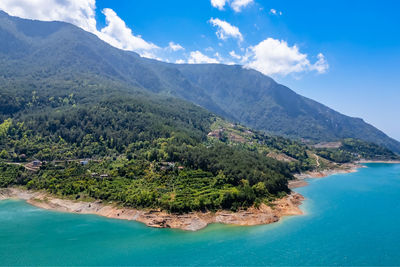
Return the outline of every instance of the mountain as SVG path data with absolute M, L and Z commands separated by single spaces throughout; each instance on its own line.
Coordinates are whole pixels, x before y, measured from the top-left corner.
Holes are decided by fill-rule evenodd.
M 230 143 L 228 138 L 224 141 L 208 136 L 215 122 L 223 120 L 205 109 L 185 100 L 158 94 L 160 89 L 166 91 L 171 85 L 160 79 L 137 54 L 123 52 L 100 41 L 94 36 L 66 23 L 47 23 L 13 18 L 1 13 L 0 18 L 0 143 L 0 188 L 19 185 L 27 189 L 44 190 L 54 195 L 75 199 L 111 201 L 128 207 L 158 209 L 179 213 L 219 209 L 235 210 L 270 201 L 289 193 L 288 180 L 292 179 L 294 172 L 313 167 L 307 160 L 306 147 L 289 140 L 279 141 L 258 133 L 259 147 Z M 267 141 L 276 145 L 291 146 L 290 150 L 302 152 L 298 160 L 290 165 L 267 156 L 267 152 L 278 150 L 266 144 Z
M 366 123 L 362 119 L 349 117 L 341 114 L 315 101 L 297 94 L 286 86 L 277 83 L 272 79 L 255 70 L 244 69 L 240 66 L 212 65 L 178 65 L 177 68 L 190 80 L 203 88 L 219 107 L 232 116 L 238 121 L 254 128 L 271 132 L 275 134 L 318 141 L 335 140 L 351 137 L 377 143 L 391 148 L 396 151 L 400 150 L 399 142 L 386 136 L 383 132 Z
M 123 91 L 127 93 L 148 92 L 178 97 L 194 103 L 228 119 L 271 133 L 314 142 L 325 141 L 335 141 L 347 138 L 355 138 L 382 145 L 400 154 L 400 143 L 369 124 L 365 123 L 362 119 L 345 116 L 317 102 L 299 95 L 293 91 L 259 72 L 238 66 L 230 66 L 218 64 L 182 65 L 166 63 L 140 57 L 138 54 L 117 49 L 100 40 L 96 36 L 70 24 L 61 22 L 46 22 L 27 20 L 9 16 L 5 12 L 0 12 L 0 61 L 1 65 L 0 74 L 1 97 L 0 106 L 2 110 L 17 110 L 24 105 L 24 100 L 10 104 L 10 92 L 19 91 L 34 91 L 37 97 L 65 97 L 73 92 L 76 98 L 81 97 L 78 88 L 85 87 L 94 98 L 100 91 Z
M 163 210 L 176 213 L 195 211 L 237 210 L 267 204 L 290 193 L 288 183 L 295 173 L 343 167 L 342 163 L 352 162 L 361 158 L 387 160 L 400 158 L 390 150 L 374 144 L 352 139 L 342 140 L 334 145 L 313 147 L 297 141 L 264 133 L 227 120 L 205 109 L 205 107 L 232 120 L 239 120 L 238 114 L 229 109 L 228 103 L 221 104 L 225 97 L 212 91 L 196 73 L 204 72 L 202 66 L 190 66 L 169 64 L 142 58 L 134 53 L 118 50 L 101 41 L 97 37 L 67 23 L 23 20 L 0 13 L 0 128 L 0 188 L 18 186 L 28 189 L 43 190 L 59 197 L 89 201 L 100 200 L 134 208 Z M 250 74 L 261 75 L 237 66 L 219 66 L 216 68 L 227 68 L 225 78 L 234 70 L 248 79 L 252 79 Z M 216 66 L 203 66 L 210 69 Z

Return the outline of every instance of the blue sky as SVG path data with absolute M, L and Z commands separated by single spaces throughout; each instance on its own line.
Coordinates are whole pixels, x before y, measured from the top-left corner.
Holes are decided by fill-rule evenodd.
M 371 1 L 343 0 L 329 1 L 305 0 L 301 1 L 269 0 L 205 0 L 187 1 L 180 0 L 160 1 L 62 0 L 1 0 L 0 8 L 11 14 L 23 17 L 46 20 L 61 20 L 70 22 L 96 34 L 104 40 L 115 46 L 128 50 L 133 50 L 144 56 L 152 57 L 171 62 L 219 62 L 229 64 L 240 64 L 257 69 L 305 96 L 312 98 L 345 114 L 363 118 L 400 141 L 400 111 L 397 106 L 400 99 L 400 1 Z

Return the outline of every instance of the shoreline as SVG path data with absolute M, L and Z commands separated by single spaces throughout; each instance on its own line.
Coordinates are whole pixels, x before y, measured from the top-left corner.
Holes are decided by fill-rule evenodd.
M 288 187 L 291 189 L 303 187 L 308 185 L 307 179 L 314 178 L 323 178 L 331 175 L 340 174 L 352 173 L 356 172 L 361 168 L 368 168 L 364 164 L 374 163 L 393 164 L 400 164 L 400 160 L 366 160 L 362 159 L 352 163 L 346 163 L 339 167 L 338 168 L 318 171 L 311 171 L 294 175 L 295 179 L 289 182 Z
M 294 175 L 295 179 L 290 181 L 289 180 L 288 187 L 291 189 L 303 187 L 308 185 L 308 183 L 306 179 L 314 178 L 315 179 L 322 178 L 333 175 L 337 174 L 341 174 L 352 173 L 357 172 L 359 168 L 363 168 L 366 166 L 364 166 L 359 163 L 347 163 L 349 164 L 344 164 L 340 167 L 334 169 L 330 169 L 317 171 L 311 171 Z
M 242 210 L 235 212 L 224 210 L 213 212 L 192 212 L 185 214 L 174 214 L 159 210 L 142 210 L 131 208 L 124 208 L 111 203 L 104 203 L 100 200 L 89 202 L 58 198 L 46 192 L 40 191 L 33 191 L 17 187 L 0 189 L 0 200 L 13 199 L 24 200 L 29 204 L 42 209 L 79 214 L 92 214 L 109 218 L 135 221 L 140 222 L 150 227 L 161 228 L 171 228 L 189 231 L 195 231 L 200 230 L 213 223 L 217 223 L 241 226 L 253 226 L 278 222 L 281 218 L 287 216 L 302 215 L 305 213 L 299 208 L 305 198 L 300 194 L 294 191 L 286 197 L 276 200 L 269 205 L 262 203 L 259 208 L 251 207 L 246 210 Z M 295 175 L 295 180 L 289 181 L 288 188 L 293 189 L 303 187 L 308 185 L 306 179 L 313 178 L 323 178 L 331 175 L 351 173 L 357 172 L 359 168 L 365 168 L 364 163 L 377 163 L 400 164 L 400 161 L 373 161 L 361 160 L 353 163 L 344 164 L 338 168 L 334 169 L 307 172 Z
M 210 212 L 193 212 L 185 214 L 171 214 L 164 211 L 156 210 L 141 210 L 130 208 L 119 207 L 111 204 L 105 204 L 101 201 L 87 202 L 57 198 L 45 192 L 39 191 L 31 191 L 24 189 L 14 187 L 10 188 L 0 189 L 0 200 L 11 199 L 17 199 L 26 201 L 29 204 L 43 209 L 80 214 L 92 214 L 115 219 L 131 220 L 140 222 L 150 227 L 161 228 L 172 228 L 190 231 L 196 231 L 204 228 L 208 225 L 214 223 L 228 224 L 242 226 L 250 226 L 266 224 L 277 222 L 284 216 L 302 215 L 303 211 L 299 207 L 304 199 L 303 195 L 293 192 L 284 198 L 274 201 L 271 206 L 262 203 L 258 209 L 253 207 L 246 210 L 241 210 L 237 212 L 224 211 Z
M 354 163 L 361 164 L 376 163 L 393 164 L 400 164 L 400 160 L 360 160 Z

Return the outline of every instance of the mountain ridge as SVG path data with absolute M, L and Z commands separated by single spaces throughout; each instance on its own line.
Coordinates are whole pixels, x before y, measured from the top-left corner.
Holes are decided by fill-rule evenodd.
M 29 83 L 35 88 L 46 87 L 44 80 L 56 77 L 61 81 L 80 80 L 77 77 L 94 75 L 118 87 L 126 87 L 128 91 L 136 92 L 140 90 L 181 98 L 201 106 L 219 115 L 260 130 L 297 139 L 304 139 L 314 142 L 339 140 L 345 138 L 356 138 L 386 146 L 396 152 L 400 153 L 400 143 L 361 119 L 349 117 L 333 110 L 324 105 L 296 93 L 292 90 L 255 70 L 246 69 L 239 65 L 205 64 L 171 64 L 141 57 L 135 53 L 117 49 L 102 41 L 96 36 L 68 23 L 62 22 L 46 22 L 10 17 L 4 11 L 0 15 L 0 35 L 6 41 L 0 43 L 0 61 L 4 67 L 1 71 L 0 84 L 6 87 L 18 77 L 24 77 L 18 84 L 25 90 L 33 90 L 23 83 Z

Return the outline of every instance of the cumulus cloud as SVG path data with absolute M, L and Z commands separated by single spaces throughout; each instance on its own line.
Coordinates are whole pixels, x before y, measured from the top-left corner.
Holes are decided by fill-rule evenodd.
M 66 1 L 48 0 L 0 0 L 0 9 L 3 10 L 11 15 L 29 19 L 34 19 L 48 21 L 63 21 L 71 23 L 88 31 L 93 32 L 97 31 L 96 27 L 95 12 L 95 0 L 70 0 Z
M 212 18 L 208 21 L 215 27 L 217 27 L 217 31 L 216 34 L 219 39 L 225 40 L 230 37 L 238 39 L 239 41 L 243 41 L 243 37 L 238 28 L 239 27 L 234 26 L 227 22 L 219 19 L 217 17 L 216 19 Z
M 218 10 L 223 10 L 225 5 L 227 2 L 227 0 L 211 0 L 211 5 L 214 7 L 220 9 Z
M 287 75 L 291 73 L 297 73 L 309 71 L 316 71 L 319 73 L 325 73 L 329 66 L 325 58 L 322 54 L 318 54 L 318 62 L 311 64 L 306 54 L 301 53 L 296 45 L 290 47 L 285 41 L 268 38 L 267 39 L 254 46 L 249 47 L 246 56 L 246 61 L 245 67 L 255 69 L 267 75 L 272 75 L 276 74 L 283 75 Z
M 209 57 L 203 54 L 199 51 L 198 50 L 196 51 L 191 52 L 188 61 L 188 63 L 192 64 L 209 63 L 220 63 L 217 59 Z
M 153 57 L 152 50 L 158 49 L 159 47 L 151 43 L 146 41 L 139 36 L 135 36 L 132 32 L 132 30 L 126 26 L 125 22 L 111 9 L 105 8 L 102 12 L 106 18 L 106 26 L 98 34 L 99 37 L 105 41 L 118 48 L 125 50 L 134 51 L 138 52 L 144 56 Z
M 241 12 L 243 8 L 244 8 L 255 1 L 251 0 L 234 0 L 231 4 L 232 9 L 236 12 Z
M 214 7 L 219 9 L 220 10 L 224 10 L 225 5 L 229 3 L 232 9 L 236 12 L 241 12 L 243 8 L 244 8 L 255 1 L 253 0 L 211 0 L 211 5 Z
M 99 31 L 97 28 L 97 24 L 95 16 L 96 4 L 96 0 L 7 0 L 0 0 L 0 9 L 12 15 L 24 18 L 48 21 L 62 21 L 71 23 L 79 27 L 96 35 L 103 40 L 118 48 L 137 52 L 143 56 L 154 57 L 154 51 L 159 47 L 144 40 L 141 36 L 133 34 L 131 29 L 127 27 L 124 21 L 111 9 L 107 8 L 102 11 L 106 19 L 106 26 Z
M 180 44 L 177 44 L 173 42 L 169 42 L 168 48 L 173 51 L 185 50 L 184 49 Z

